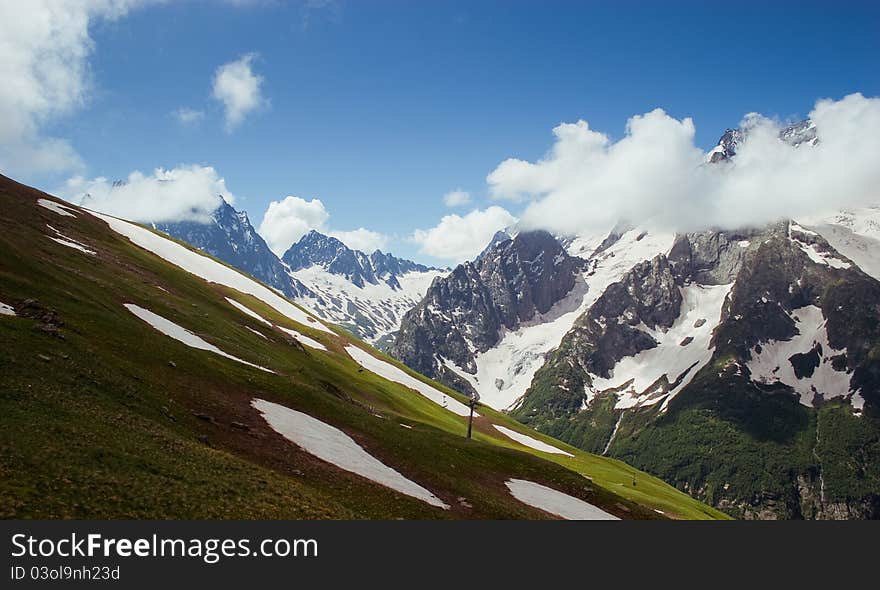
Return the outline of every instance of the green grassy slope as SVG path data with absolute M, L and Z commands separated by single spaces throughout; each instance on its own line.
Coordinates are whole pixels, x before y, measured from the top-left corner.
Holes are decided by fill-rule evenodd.
M 43 194 L 0 176 L 0 302 L 15 306 L 19 317 L 0 316 L 0 517 L 15 518 L 545 518 L 549 515 L 514 500 L 503 483 L 512 476 L 533 480 L 577 496 L 623 518 L 725 518 L 721 514 L 658 480 L 620 462 L 585 453 L 533 431 L 490 409 L 481 407 L 474 440 L 465 440 L 466 421 L 410 390 L 360 368 L 343 350 L 352 343 L 391 363 L 395 363 L 338 328 L 335 336 L 295 323 L 255 298 L 201 279 L 140 248 L 83 210 L 66 218 L 35 204 Z M 307 413 L 345 431 L 370 453 L 442 498 L 452 509 L 441 510 L 318 460 L 274 432 L 250 405 L 253 398 L 264 398 Z M 190 330 L 226 352 L 277 372 L 267 373 L 185 345 L 159 333 L 126 310 L 123 303 L 138 304 Z M 293 328 L 327 345 L 329 352 L 315 351 L 234 308 L 224 298 L 232 297 L 278 325 Z M 567 450 L 574 458 L 536 451 L 510 440 L 491 427 L 494 422 Z M 97 252 L 94 257 L 53 242 L 48 224 Z M 456 393 L 416 375 L 455 398 Z

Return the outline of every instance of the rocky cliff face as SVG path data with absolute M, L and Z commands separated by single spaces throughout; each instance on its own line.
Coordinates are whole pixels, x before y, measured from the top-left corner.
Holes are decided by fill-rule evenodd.
M 474 354 L 485 351 L 496 345 L 505 330 L 511 330 L 547 311 L 571 291 L 583 264 L 581 260 L 568 255 L 557 240 L 546 231 L 522 232 L 512 239 L 499 239 L 475 261 L 459 265 L 446 277 L 435 281 L 419 305 L 406 314 L 391 352 L 411 368 L 473 394 L 472 386 L 445 363 L 438 361 L 439 356 L 466 372 L 475 372 Z

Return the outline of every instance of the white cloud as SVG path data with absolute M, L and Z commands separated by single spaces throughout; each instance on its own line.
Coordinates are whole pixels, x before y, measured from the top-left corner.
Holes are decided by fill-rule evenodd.
M 204 117 L 204 111 L 192 109 L 188 107 L 181 107 L 172 112 L 174 117 L 178 120 L 178 122 L 184 125 L 191 125 L 200 122 Z
M 388 242 L 388 237 L 383 234 L 363 228 L 347 231 L 335 230 L 328 227 L 330 215 L 323 203 L 320 199 L 307 200 L 294 196 L 288 196 L 280 201 L 272 201 L 266 211 L 258 231 L 273 251 L 280 257 L 293 244 L 312 229 L 316 230 L 324 234 L 335 237 L 351 248 L 368 252 L 384 248 Z
M 258 56 L 254 53 L 249 53 L 234 61 L 224 64 L 217 68 L 213 82 L 212 96 L 224 104 L 226 129 L 230 131 L 240 124 L 248 114 L 265 103 L 260 90 L 264 81 L 263 77 L 253 73 L 252 68 L 252 62 Z
M 444 204 L 448 207 L 456 207 L 465 205 L 471 203 L 471 197 L 469 193 L 459 188 L 445 194 L 443 197 Z
M 73 203 L 80 203 L 89 208 L 129 220 L 146 223 L 152 222 L 187 221 L 208 222 L 211 213 L 220 205 L 220 195 L 232 205 L 236 199 L 227 188 L 224 179 L 210 166 L 185 165 L 170 169 L 157 169 L 149 176 L 138 171 L 132 172 L 124 182 L 113 183 L 102 176 L 91 180 L 78 176 L 72 178 L 57 192 Z
M 518 220 L 506 210 L 498 206 L 492 206 L 484 210 L 476 209 L 462 217 L 456 214 L 445 215 L 436 226 L 426 230 L 416 229 L 410 239 L 419 245 L 422 253 L 437 258 L 457 262 L 475 258 L 488 244 L 496 232 L 513 224 Z
M 63 139 L 45 137 L 41 131 L 47 123 L 82 108 L 89 99 L 91 83 L 87 61 L 95 46 L 89 34 L 89 26 L 97 19 L 117 19 L 139 5 L 147 4 L 150 0 L 29 0 L 25 2 L 6 0 L 0 2 L 0 79 L 4 80 L 0 88 L 0 170 L 17 175 L 63 172 L 79 168 L 82 164 L 74 149 Z
M 757 115 L 748 115 L 742 124 L 750 131 L 731 165 L 705 165 L 706 154 L 694 144 L 695 125 L 689 118 L 676 120 L 659 109 L 629 119 L 625 136 L 617 142 L 591 129 L 585 121 L 555 127 L 556 140 L 548 155 L 534 163 L 511 158 L 501 163 L 486 179 L 495 198 L 530 201 L 522 217 L 523 226 L 544 228 L 564 234 L 609 227 L 621 219 L 637 222 L 649 221 L 671 229 L 687 231 L 709 227 L 736 227 L 764 223 L 784 218 L 806 216 L 825 210 L 880 201 L 880 152 L 876 138 L 880 136 L 880 99 L 855 94 L 838 101 L 820 100 L 808 117 L 816 124 L 820 138 L 818 146 L 795 148 L 777 139 L 781 124 Z
M 389 241 L 388 236 L 377 232 L 363 228 L 349 231 L 341 231 L 331 230 L 328 234 L 338 239 L 351 248 L 367 253 L 371 253 L 377 250 L 385 250 Z
M 329 218 L 329 214 L 320 199 L 313 199 L 309 201 L 293 196 L 288 196 L 281 201 L 271 201 L 265 213 L 258 231 L 273 251 L 280 256 L 294 243 L 311 230 L 323 226 Z

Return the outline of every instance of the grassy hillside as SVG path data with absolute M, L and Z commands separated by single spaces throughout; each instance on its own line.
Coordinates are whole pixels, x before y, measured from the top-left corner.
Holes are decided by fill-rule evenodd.
M 14 518 L 546 518 L 550 515 L 514 500 L 503 483 L 512 477 L 533 480 L 580 498 L 622 518 L 721 518 L 725 516 L 660 481 L 620 462 L 585 453 L 530 430 L 500 414 L 480 406 L 474 440 L 465 440 L 466 421 L 409 389 L 361 368 L 343 349 L 353 344 L 388 362 L 398 364 L 337 328 L 333 335 L 296 322 L 254 297 L 201 279 L 140 248 L 82 209 L 67 217 L 35 204 L 44 194 L 0 176 L 0 302 L 13 306 L 18 315 L 0 317 L 0 517 Z M 277 434 L 250 405 L 258 397 L 307 413 L 346 432 L 375 457 L 433 492 L 452 508 L 439 509 L 321 461 Z M 270 373 L 185 345 L 158 332 L 125 309 L 124 303 L 136 304 L 177 323 L 233 356 L 275 371 Z M 278 326 L 292 328 L 326 345 L 327 353 L 305 347 L 285 333 L 237 310 L 225 298 L 237 300 Z M 505 437 L 491 425 L 503 425 L 559 447 L 575 457 L 536 451 Z M 53 241 L 55 230 L 95 251 L 94 256 Z M 452 398 L 460 396 L 432 382 Z

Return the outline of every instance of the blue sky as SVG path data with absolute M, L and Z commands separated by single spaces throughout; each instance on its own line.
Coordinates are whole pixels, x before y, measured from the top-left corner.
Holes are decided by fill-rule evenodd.
M 88 29 L 94 46 L 86 61 L 90 72 L 88 97 L 80 107 L 42 122 L 41 134 L 66 139 L 80 157 L 82 177 L 126 178 L 131 172 L 189 164 L 212 165 L 257 226 L 270 201 L 290 195 L 321 200 L 330 216 L 327 225 L 342 230 L 364 227 L 390 237 L 386 247 L 399 255 L 438 262 L 407 237 L 416 229 L 434 227 L 444 215 L 500 204 L 516 216 L 522 204 L 491 200 L 485 177 L 508 157 L 537 160 L 553 146 L 553 127 L 580 119 L 616 139 L 623 136 L 627 118 L 660 107 L 675 119 L 694 118 L 697 146 L 710 150 L 725 127 L 734 126 L 750 110 L 787 120 L 805 116 L 820 97 L 840 98 L 855 91 L 871 97 L 880 94 L 877 60 L 880 50 L 880 3 L 692 2 L 382 2 L 341 0 L 337 2 L 177 2 L 139 7 L 114 20 L 94 19 Z M 216 68 L 252 52 L 251 70 L 262 79 L 262 104 L 230 131 L 225 128 L 223 106 L 210 95 Z M 25 178 L 47 189 L 56 188 L 71 171 L 26 174 Z M 447 208 L 441 196 L 458 187 L 471 194 L 471 204 Z M 172 113 L 182 107 L 204 112 L 200 121 L 183 125 Z

